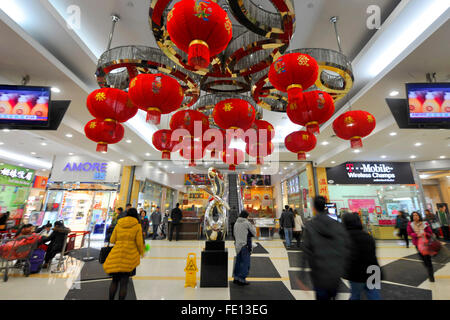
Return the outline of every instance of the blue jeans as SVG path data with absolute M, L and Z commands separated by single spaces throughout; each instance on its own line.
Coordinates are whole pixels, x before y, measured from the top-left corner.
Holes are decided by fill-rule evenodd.
M 234 279 L 239 281 L 244 282 L 249 273 L 250 267 L 250 253 L 247 247 L 248 246 L 244 246 L 237 255 L 233 272 L 233 275 Z
M 292 228 L 284 228 L 285 237 L 286 241 L 286 246 L 289 247 L 291 246 L 291 241 L 293 237 L 293 233 Z
M 350 300 L 360 300 L 362 291 L 365 291 L 368 300 L 381 300 L 380 293 L 378 289 L 369 289 L 366 284 L 367 283 L 362 283 L 350 281 L 351 287 L 351 295 Z
M 315 288 L 316 298 L 316 300 L 322 300 L 320 301 L 329 300 L 335 300 L 335 298 L 337 294 L 337 289 L 325 289 Z

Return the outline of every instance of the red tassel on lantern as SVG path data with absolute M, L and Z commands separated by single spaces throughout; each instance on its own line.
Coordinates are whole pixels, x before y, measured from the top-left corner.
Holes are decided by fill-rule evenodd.
M 203 68 L 207 68 L 209 66 L 210 60 L 210 52 L 208 44 L 204 41 L 200 40 L 195 40 L 190 43 L 188 53 L 188 64 L 192 66 L 197 69 Z
M 306 158 L 306 153 L 304 152 L 298 152 L 297 155 L 298 160 L 306 160 L 307 156 Z
M 358 149 L 363 147 L 362 139 L 359 137 L 354 137 L 350 139 L 351 143 L 351 148 L 354 149 Z
M 108 146 L 107 144 L 103 142 L 99 142 L 97 145 L 96 152 L 107 152 L 108 150 Z
M 157 108 L 148 108 L 147 111 L 147 115 L 146 120 L 147 122 L 151 122 L 156 125 L 159 125 L 160 123 L 161 115 L 161 111 Z

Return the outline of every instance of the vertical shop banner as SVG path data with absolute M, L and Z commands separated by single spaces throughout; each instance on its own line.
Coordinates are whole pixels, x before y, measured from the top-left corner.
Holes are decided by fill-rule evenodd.
M 314 198 L 316 193 L 314 183 L 313 166 L 309 163 L 306 167 L 306 171 L 308 182 L 309 196 L 312 198 Z
M 326 168 L 316 168 L 317 173 L 318 185 L 319 190 L 318 191 L 319 195 L 324 197 L 329 200 L 328 180 L 327 177 L 327 172 Z
M 115 162 L 110 161 L 106 161 L 79 156 L 74 156 L 70 157 L 56 157 L 51 175 L 51 180 L 55 182 L 63 181 L 74 182 L 119 183 L 120 177 L 121 165 Z
M 7 164 L 3 164 L 0 168 L 0 185 L 14 186 L 21 187 L 30 187 L 34 180 L 35 170 L 29 169 L 22 167 L 15 166 Z

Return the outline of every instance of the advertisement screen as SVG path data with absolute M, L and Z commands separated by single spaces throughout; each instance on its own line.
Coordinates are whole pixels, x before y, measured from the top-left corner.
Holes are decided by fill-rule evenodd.
M 14 86 L 6 85 L 0 85 L 0 123 L 4 124 L 21 125 L 25 125 L 48 126 L 49 120 L 49 104 L 51 96 L 51 92 L 49 87 Z
M 409 109 L 409 122 L 413 123 L 428 122 L 444 122 L 450 120 L 450 83 L 415 83 L 415 84 L 406 84 Z

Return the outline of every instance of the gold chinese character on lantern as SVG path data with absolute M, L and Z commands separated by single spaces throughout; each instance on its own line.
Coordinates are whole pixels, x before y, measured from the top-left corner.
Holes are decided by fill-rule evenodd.
M 227 112 L 232 110 L 233 108 L 232 103 L 227 103 L 225 104 L 224 105 L 223 110 Z
M 104 92 L 101 92 L 97 93 L 95 97 L 96 101 L 102 101 L 106 100 L 106 94 Z
M 91 122 L 89 126 L 91 129 L 95 128 L 96 127 L 96 123 L 95 122 Z
M 304 55 L 300 55 L 297 60 L 299 65 L 302 66 L 309 66 L 309 58 Z
M 179 92 L 180 96 L 183 96 L 184 92 L 183 94 L 183 90 L 181 86 L 179 88 Z
M 309 135 L 304 134 L 303 136 L 302 134 L 302 139 L 306 141 L 309 140 Z
M 291 110 L 293 110 L 297 109 L 297 105 L 294 101 L 294 103 L 291 103 L 289 107 L 290 107 Z
M 225 29 L 227 30 L 228 34 L 230 34 L 232 29 L 232 25 L 231 22 L 228 17 L 226 17 L 225 22 Z
M 372 115 L 368 115 L 367 117 L 367 121 L 370 123 L 374 122 L 374 119 Z
M 173 13 L 175 8 L 173 8 L 169 13 L 167 17 L 167 21 L 170 21 L 173 16 Z
M 354 123 L 354 119 L 350 116 L 349 116 L 345 118 L 344 121 L 346 124 L 352 124 Z
M 135 86 L 137 79 L 138 78 L 134 78 L 131 82 L 130 84 L 130 88 L 133 88 Z

